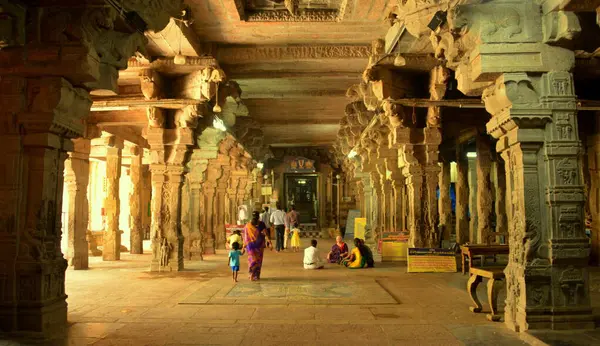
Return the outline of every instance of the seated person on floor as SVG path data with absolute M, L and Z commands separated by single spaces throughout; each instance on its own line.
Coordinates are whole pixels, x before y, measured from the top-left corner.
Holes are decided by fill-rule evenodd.
M 339 263 L 342 259 L 343 256 L 347 254 L 349 250 L 347 245 L 343 240 L 341 236 L 336 236 L 336 243 L 332 246 L 331 251 L 327 254 L 327 259 L 329 263 Z
M 324 264 L 320 257 L 319 252 L 317 248 L 317 240 L 312 238 L 311 242 L 311 246 L 304 250 L 304 269 L 320 269 L 324 268 Z
M 373 268 L 374 266 L 374 261 L 373 254 L 371 250 L 368 246 L 365 245 L 365 243 L 364 239 L 360 239 L 361 246 L 363 247 L 365 259 L 366 266 L 369 268 Z
M 358 238 L 354 238 L 354 246 L 355 246 L 351 252 L 342 258 L 341 264 L 342 264 L 351 269 L 357 269 L 365 267 L 366 263 L 366 256 L 364 246 L 361 246 L 361 240 Z

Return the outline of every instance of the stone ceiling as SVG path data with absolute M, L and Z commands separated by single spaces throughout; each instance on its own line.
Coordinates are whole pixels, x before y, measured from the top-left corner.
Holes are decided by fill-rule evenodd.
M 391 0 L 300 0 L 292 15 L 287 5 L 291 2 L 279 0 L 185 0 L 191 11 L 193 21 L 189 27 L 172 22 L 163 32 L 149 35 L 151 51 L 154 58 L 175 56 L 178 51 L 203 63 L 207 54 L 214 57 L 229 79 L 237 81 L 243 92 L 242 97 L 250 112 L 250 116 L 262 124 L 266 144 L 283 147 L 333 144 L 338 130 L 338 122 L 344 115 L 345 105 L 351 101 L 345 95 L 347 89 L 358 81 L 367 64 L 372 40 L 384 37 L 389 27 L 384 17 L 396 2 Z M 183 66 L 164 63 L 159 59 L 150 65 L 162 74 L 181 75 L 199 69 L 189 64 Z M 119 85 L 132 87 L 139 83 L 138 72 L 140 68 L 130 64 L 129 68 L 120 74 Z

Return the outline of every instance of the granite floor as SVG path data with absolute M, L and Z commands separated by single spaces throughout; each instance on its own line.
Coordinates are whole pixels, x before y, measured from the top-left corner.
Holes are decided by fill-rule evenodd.
M 384 263 L 372 269 L 350 270 L 332 265 L 323 270 L 313 271 L 303 270 L 301 253 L 284 253 L 266 252 L 261 283 L 249 282 L 246 277 L 247 265 L 243 257 L 239 284 L 232 283 L 225 253 L 206 257 L 204 262 L 196 261 L 187 264 L 184 272 L 152 273 L 148 272 L 151 255 L 123 255 L 119 262 L 102 262 L 100 257 L 91 259 L 90 269 L 85 271 L 68 270 L 66 287 L 69 307 L 69 325 L 63 337 L 41 343 L 45 345 L 219 345 L 340 345 L 344 344 L 377 345 L 512 345 L 527 344 L 519 335 L 510 331 L 501 323 L 487 322 L 485 313 L 475 314 L 468 310 L 470 302 L 465 289 L 467 277 L 458 273 L 408 274 L 402 265 Z M 25 345 L 32 342 L 0 341 L 0 345 Z M 480 285 L 480 294 L 483 302 L 486 285 Z

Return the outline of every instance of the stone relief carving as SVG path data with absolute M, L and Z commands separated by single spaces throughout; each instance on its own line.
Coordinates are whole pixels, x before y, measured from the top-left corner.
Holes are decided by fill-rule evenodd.
M 560 179 L 559 183 L 562 185 L 573 185 L 577 183 L 577 178 L 576 163 L 572 159 L 566 158 L 562 158 L 558 163 L 556 169 L 557 175 Z
M 159 72 L 152 69 L 145 69 L 140 72 L 140 84 L 142 92 L 144 96 L 147 100 L 153 100 L 162 98 L 163 94 L 162 92 L 163 82 L 162 77 Z
M 203 112 L 203 107 L 200 105 L 190 105 L 180 109 L 176 110 L 175 113 L 174 118 L 176 126 L 180 128 L 190 128 L 195 129 L 198 124 L 198 119 Z
M 563 293 L 563 298 L 564 306 L 575 306 L 579 304 L 579 299 L 585 294 L 584 289 L 584 280 L 581 271 L 570 266 L 562 272 L 559 279 L 560 287 Z
M 153 128 L 164 128 L 165 122 L 165 117 L 162 109 L 161 109 L 157 107 L 148 107 L 147 109 L 148 127 Z

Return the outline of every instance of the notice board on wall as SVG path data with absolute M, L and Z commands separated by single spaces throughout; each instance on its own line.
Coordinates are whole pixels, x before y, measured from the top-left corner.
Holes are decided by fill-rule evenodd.
M 407 272 L 412 273 L 421 273 L 432 272 L 436 273 L 445 272 L 457 272 L 457 261 L 455 251 L 451 249 L 427 248 L 409 248 L 408 253 Z
M 354 239 L 355 235 L 355 220 L 356 218 L 360 218 L 360 210 L 352 209 L 348 211 L 348 212 L 346 224 L 346 228 L 344 238 L 347 239 Z

